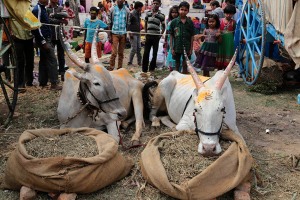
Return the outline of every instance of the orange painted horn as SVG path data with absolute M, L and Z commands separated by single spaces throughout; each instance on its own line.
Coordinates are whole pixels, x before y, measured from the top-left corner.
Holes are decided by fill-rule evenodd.
M 219 79 L 216 83 L 216 88 L 220 90 L 221 90 L 223 85 L 231 70 L 235 62 L 237 55 L 237 53 L 238 49 L 236 49 L 234 54 L 230 62 Z
M 85 71 L 87 71 L 89 67 L 89 65 L 83 61 L 72 51 L 68 42 L 67 43 L 65 39 L 64 39 L 62 26 L 60 26 L 60 31 L 59 38 L 62 45 L 62 46 L 70 59 L 77 65 L 82 69 Z

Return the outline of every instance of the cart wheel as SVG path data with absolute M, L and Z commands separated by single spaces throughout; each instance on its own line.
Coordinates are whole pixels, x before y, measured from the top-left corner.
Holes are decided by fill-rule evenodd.
M 17 101 L 18 91 L 18 75 L 16 55 L 15 48 L 14 44 L 9 31 L 6 25 L 7 19 L 0 17 L 0 34 L 3 38 L 7 37 L 7 41 L 0 41 L 0 56 L 1 60 L 0 65 L 0 83 L 1 87 L 0 94 L 0 128 L 6 128 L 11 120 L 13 116 Z
M 261 68 L 263 64 L 264 58 L 264 53 L 266 38 L 266 23 L 264 10 L 264 6 L 261 0 L 248 0 L 244 5 L 241 15 L 239 29 L 240 30 L 239 35 L 240 40 L 239 45 L 239 53 L 237 61 L 240 67 L 240 72 L 246 84 L 251 85 L 255 84 L 260 74 Z

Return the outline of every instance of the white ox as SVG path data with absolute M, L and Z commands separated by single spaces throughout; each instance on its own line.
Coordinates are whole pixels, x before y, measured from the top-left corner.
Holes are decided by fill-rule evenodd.
M 224 71 L 218 71 L 210 80 L 208 77 L 198 76 L 188 60 L 188 68 L 191 74 L 192 75 L 185 75 L 174 71 L 164 79 L 160 83 L 154 95 L 153 105 L 150 115 L 150 119 L 152 122 L 152 126 L 160 126 L 160 121 L 171 128 L 175 128 L 178 130 L 195 130 L 201 140 L 197 148 L 199 153 L 207 156 L 219 154 L 222 150 L 219 142 L 219 138 L 223 122 L 232 130 L 237 134 L 240 134 L 236 125 L 236 113 L 232 89 L 229 81 L 227 77 L 232 67 L 236 57 L 236 52 L 230 63 Z M 157 117 L 157 113 L 166 113 L 169 116 Z
M 126 69 L 122 69 L 110 72 L 103 66 L 99 62 L 95 48 L 95 36 L 92 46 L 92 62 L 96 64 L 87 64 L 77 57 L 66 44 L 61 36 L 61 40 L 64 48 L 71 60 L 81 68 L 84 70 L 84 73 L 77 72 L 73 69 L 68 70 L 65 74 L 65 79 L 57 110 L 59 120 L 61 124 L 61 128 L 67 127 L 71 127 L 75 128 L 80 127 L 91 127 L 99 129 L 106 129 L 108 133 L 112 135 L 118 143 L 119 141 L 119 124 L 116 122 L 123 120 L 122 124 L 126 127 L 130 122 L 136 121 L 136 129 L 135 133 L 131 138 L 133 145 L 138 145 L 144 123 L 143 112 L 144 108 L 142 94 L 144 84 L 130 75 Z

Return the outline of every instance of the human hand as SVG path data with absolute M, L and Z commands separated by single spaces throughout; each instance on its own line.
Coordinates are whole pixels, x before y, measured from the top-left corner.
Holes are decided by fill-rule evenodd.
M 171 50 L 173 51 L 171 51 L 173 56 L 175 56 L 176 55 L 174 49 Z
M 51 51 L 50 50 L 50 43 L 49 45 L 46 41 L 46 43 L 42 44 L 41 48 L 45 50 L 47 52 Z

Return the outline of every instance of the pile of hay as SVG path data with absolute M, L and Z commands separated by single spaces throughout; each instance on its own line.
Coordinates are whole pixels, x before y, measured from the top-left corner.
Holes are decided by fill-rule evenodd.
M 25 143 L 26 151 L 27 149 L 28 154 L 33 156 L 37 158 L 62 157 L 88 158 L 95 156 L 99 154 L 96 142 L 92 137 L 86 136 L 79 133 L 72 133 L 70 134 L 64 134 L 55 136 L 47 137 L 37 137 Z
M 204 157 L 197 152 L 198 148 L 199 140 L 197 134 L 180 134 L 170 138 L 163 139 L 160 143 L 159 152 L 160 150 L 161 160 L 163 165 L 166 171 L 169 181 L 178 184 L 180 184 L 191 179 L 199 174 L 216 160 L 230 145 L 230 141 L 221 141 L 220 144 L 223 150 L 221 154 L 217 156 L 211 157 Z

